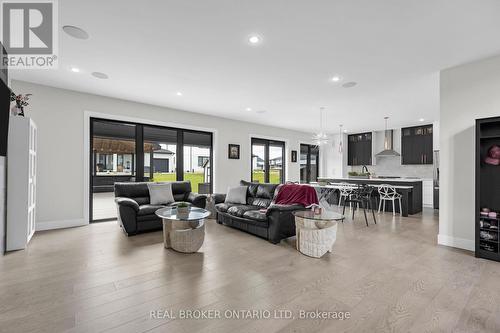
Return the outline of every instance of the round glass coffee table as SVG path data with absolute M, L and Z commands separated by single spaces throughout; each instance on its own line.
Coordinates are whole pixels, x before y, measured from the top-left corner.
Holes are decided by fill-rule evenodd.
M 210 216 L 210 212 L 201 208 L 189 207 L 189 214 L 178 216 L 176 207 L 165 207 L 156 211 L 156 215 L 164 220 L 163 221 L 164 248 L 171 248 L 176 251 L 184 253 L 193 253 L 198 251 L 201 247 L 204 241 L 205 229 L 204 219 Z
M 319 215 L 310 210 L 306 210 L 304 211 L 295 211 L 292 213 L 295 217 L 296 233 L 296 244 L 297 250 L 306 255 L 311 257 L 320 258 L 326 253 L 332 251 L 332 248 L 336 240 L 337 226 L 337 221 L 344 219 L 344 216 L 335 212 L 323 210 Z

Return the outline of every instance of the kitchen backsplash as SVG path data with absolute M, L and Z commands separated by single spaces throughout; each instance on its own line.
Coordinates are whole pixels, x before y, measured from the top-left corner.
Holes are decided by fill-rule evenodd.
M 370 173 L 375 174 L 375 176 L 391 176 L 412 177 L 416 177 L 424 179 L 433 179 L 433 165 L 401 165 L 401 157 L 397 156 L 392 157 L 378 157 L 376 161 L 376 165 L 371 166 L 367 166 Z M 350 172 L 351 171 L 361 172 L 362 166 L 351 166 Z

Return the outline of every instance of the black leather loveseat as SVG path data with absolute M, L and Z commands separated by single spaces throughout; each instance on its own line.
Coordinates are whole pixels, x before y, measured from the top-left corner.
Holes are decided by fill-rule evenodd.
M 118 220 L 120 225 L 128 236 L 143 232 L 162 229 L 162 222 L 160 218 L 155 215 L 155 211 L 166 206 L 160 205 L 151 205 L 150 202 L 149 190 L 146 182 L 137 182 L 133 183 L 115 183 L 114 187 L 115 197 L 118 213 Z M 197 207 L 205 208 L 206 202 L 206 196 L 191 192 L 191 183 L 188 181 L 181 181 L 177 182 L 172 182 L 172 190 L 175 201 L 178 202 L 183 201 L 188 202 Z
M 281 240 L 295 235 L 295 224 L 292 212 L 296 210 L 306 210 L 302 205 L 276 205 L 272 203 L 278 185 L 263 183 L 251 183 L 242 180 L 239 185 L 248 186 L 246 204 L 244 205 L 240 204 L 224 203 L 225 198 L 225 194 L 218 194 L 214 195 L 218 223 L 237 228 L 266 239 L 275 244 L 279 243 Z

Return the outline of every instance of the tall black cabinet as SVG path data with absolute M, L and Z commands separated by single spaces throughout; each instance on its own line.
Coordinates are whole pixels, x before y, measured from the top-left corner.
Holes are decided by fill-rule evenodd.
M 348 151 L 347 149 L 348 157 L 348 165 L 351 166 L 372 165 L 372 135 L 371 131 L 366 133 L 363 133 L 348 135 Z
M 500 148 L 491 148 L 496 146 L 500 147 L 500 116 L 494 118 L 476 119 L 476 183 L 475 181 L 476 195 L 475 224 L 475 255 L 478 257 L 500 261 L 499 242 L 500 200 L 500 165 L 495 165 L 500 163 Z
M 402 164 L 406 165 L 415 164 L 433 164 L 433 124 L 421 126 L 409 127 L 401 129 L 402 145 Z

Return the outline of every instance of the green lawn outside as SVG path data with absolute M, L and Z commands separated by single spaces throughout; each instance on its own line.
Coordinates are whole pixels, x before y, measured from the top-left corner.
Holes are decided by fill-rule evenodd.
M 184 176 L 184 180 L 192 182 L 191 183 L 191 187 L 193 192 L 198 192 L 198 184 L 203 182 L 203 177 L 204 179 L 203 173 L 185 173 Z M 154 173 L 153 177 L 153 181 L 157 182 L 161 182 L 176 181 L 176 173 Z
M 280 170 L 275 170 L 271 169 L 270 172 L 270 183 L 277 184 L 281 183 L 280 182 Z M 253 181 L 257 181 L 260 183 L 264 183 L 264 171 L 255 170 L 253 171 L 253 175 L 252 177 Z
M 197 192 L 198 190 L 198 184 L 203 182 L 203 173 L 184 173 L 184 180 L 191 182 L 192 191 Z M 176 181 L 176 173 L 154 173 L 153 178 L 153 182 L 163 182 Z M 270 170 L 270 182 L 274 184 L 280 184 L 280 170 Z M 253 181 L 257 181 L 260 183 L 264 183 L 264 171 L 259 171 L 253 170 Z

